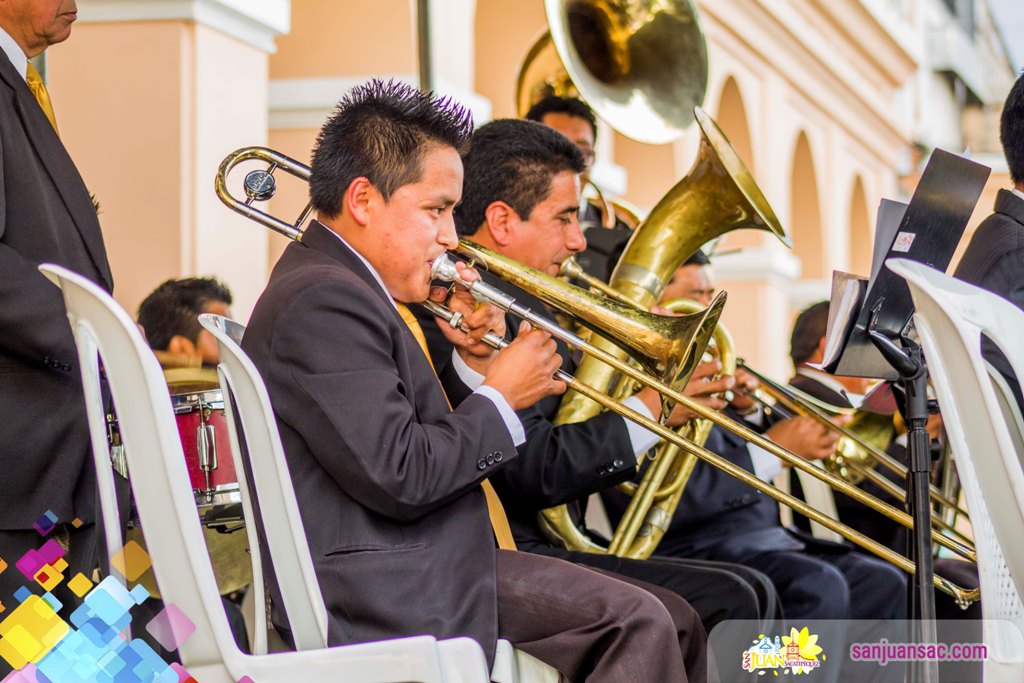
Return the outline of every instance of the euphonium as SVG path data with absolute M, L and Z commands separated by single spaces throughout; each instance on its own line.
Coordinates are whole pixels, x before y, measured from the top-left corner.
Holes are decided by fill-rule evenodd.
M 631 500 L 617 528 L 608 550 L 613 555 L 645 559 L 653 553 L 670 525 L 689 478 L 697 462 L 697 458 L 693 453 L 683 451 L 678 444 L 663 440 L 658 446 L 648 469 L 638 485 L 622 485 L 631 495 Z M 720 322 L 714 330 L 712 343 L 724 374 L 735 374 L 737 360 L 731 336 L 724 325 Z M 692 443 L 703 447 L 713 426 L 709 420 L 697 418 L 682 427 L 678 432 Z M 666 308 L 681 315 L 691 315 L 704 309 L 695 302 L 683 299 L 676 299 L 661 304 Z
M 655 304 L 671 276 L 690 255 L 706 242 L 731 230 L 749 228 L 769 231 L 789 247 L 788 237 L 751 175 L 719 128 L 703 110 L 696 108 L 695 115 L 702 134 L 697 158 L 689 173 L 661 199 L 634 233 L 611 277 L 610 287 L 627 299 L 647 308 Z M 602 407 L 575 392 L 567 392 L 556 418 L 556 423 L 571 423 L 585 420 L 599 413 Z M 616 370 L 591 358 L 585 358 L 577 369 L 576 377 L 601 391 L 609 391 L 616 376 Z M 542 525 L 550 529 L 567 529 L 573 526 L 566 505 L 542 511 Z M 554 537 L 550 540 L 577 550 L 595 550 L 577 545 L 577 539 Z M 595 343 L 606 351 L 614 351 L 613 346 L 598 338 Z

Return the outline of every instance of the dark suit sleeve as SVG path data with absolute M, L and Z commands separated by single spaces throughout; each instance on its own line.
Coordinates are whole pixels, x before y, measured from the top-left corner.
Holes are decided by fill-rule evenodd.
M 434 419 L 423 418 L 411 398 L 414 388 L 406 385 L 397 367 L 395 316 L 382 307 L 388 305 L 376 297 L 379 308 L 367 304 L 367 300 L 350 295 L 349 283 L 329 282 L 305 291 L 287 307 L 275 328 L 270 352 L 277 372 L 296 394 L 276 403 L 280 419 L 298 426 L 315 457 L 340 487 L 366 507 L 397 520 L 416 520 L 478 486 L 486 473 L 478 465 L 481 457 L 500 454 L 504 464 L 515 459 L 516 450 L 496 408 L 487 397 L 471 396 L 452 413 L 440 410 Z M 486 467 L 487 476 L 496 468 Z
M 59 289 L 38 271 L 37 264 L 22 256 L 3 240 L 7 232 L 6 189 L 4 148 L 0 137 L 0 330 L 0 346 L 6 355 L 20 357 L 30 364 L 56 363 L 63 370 L 64 365 L 77 366 L 77 352 Z

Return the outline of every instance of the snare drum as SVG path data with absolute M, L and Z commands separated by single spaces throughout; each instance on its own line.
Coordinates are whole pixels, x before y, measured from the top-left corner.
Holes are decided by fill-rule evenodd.
M 231 452 L 228 428 L 225 417 L 223 395 L 221 389 L 189 390 L 182 391 L 173 385 L 171 398 L 187 468 L 197 504 L 201 511 L 240 503 L 240 498 L 238 481 Z

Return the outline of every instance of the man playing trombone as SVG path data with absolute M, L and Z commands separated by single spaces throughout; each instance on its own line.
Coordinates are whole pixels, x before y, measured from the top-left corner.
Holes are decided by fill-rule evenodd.
M 575 524 L 580 525 L 586 496 L 630 479 L 638 461 L 657 441 L 657 437 L 610 412 L 579 423 L 557 426 L 553 422 L 559 401 L 551 396 L 518 413 L 526 429 L 526 443 L 520 447 L 520 459 L 494 477 L 495 486 L 506 506 L 518 547 L 533 552 L 558 557 L 670 589 L 689 600 L 709 629 L 722 620 L 772 618 L 775 610 L 775 593 L 764 576 L 745 568 L 717 563 L 636 560 L 609 555 L 569 551 L 551 546 L 538 524 L 537 515 L 544 508 L 568 503 Z M 465 167 L 464 198 L 454 214 L 460 234 L 495 252 L 550 275 L 557 274 L 562 261 L 587 245 L 577 221 L 580 155 L 571 142 L 553 130 L 528 121 L 497 120 L 477 130 L 463 159 Z M 529 293 L 486 274 L 483 278 L 541 316 L 553 318 L 543 303 Z M 648 388 L 625 401 L 632 407 L 649 415 L 660 412 L 659 396 Z M 451 357 L 451 348 L 434 325 L 424 320 L 434 358 Z M 714 394 L 731 387 L 731 379 L 704 382 L 694 381 L 708 401 L 715 402 Z M 576 365 L 566 344 L 557 342 L 563 370 L 571 373 Z M 679 408 L 668 421 L 672 425 L 681 424 L 687 413 Z M 505 328 L 515 327 L 510 316 Z
M 506 540 L 499 503 L 488 501 L 486 479 L 516 461 L 523 427 L 513 411 L 564 389 L 552 376 L 559 363 L 547 333 L 524 328 L 509 347 L 497 355 L 478 341 L 489 328 L 504 333 L 501 314 L 490 306 L 475 308 L 459 294 L 451 305 L 464 314 L 469 333 L 446 331 L 458 352 L 439 376 L 450 395 L 461 399 L 453 412 L 426 355 L 419 327 L 404 305 L 426 300 L 434 261 L 457 243 L 451 214 L 462 193 L 461 151 L 473 127 L 466 109 L 400 84 L 374 81 L 351 90 L 319 133 L 309 186 L 317 219 L 285 250 L 255 308 L 242 344 L 266 381 L 291 472 L 304 527 L 328 613 L 328 640 L 331 645 L 426 633 L 439 637 L 475 637 L 492 662 L 497 637 L 504 637 L 576 681 L 686 680 L 674 626 L 663 603 L 642 590 L 558 560 L 494 548 L 489 509 L 500 542 Z M 288 631 L 275 580 L 270 578 L 275 624 Z

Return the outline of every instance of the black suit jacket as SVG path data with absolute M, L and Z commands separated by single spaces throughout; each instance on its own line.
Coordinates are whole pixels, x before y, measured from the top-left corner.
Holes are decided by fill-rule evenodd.
M 992 214 L 983 221 L 976 231 L 955 272 L 955 277 L 990 291 L 1008 300 L 1019 308 L 1024 309 L 1024 199 L 1005 189 L 999 191 Z M 984 358 L 1006 377 L 1017 398 L 1018 404 L 1024 412 L 1024 402 L 1019 381 L 1014 375 L 1007 360 L 994 344 L 985 339 L 982 346 Z
M 49 508 L 64 523 L 77 517 L 87 522 L 95 518 L 95 483 L 77 353 L 59 289 L 36 270 L 39 263 L 50 262 L 70 268 L 111 291 L 112 279 L 95 210 L 84 184 L 68 154 L 25 83 L 6 56 L 0 50 L 0 331 L 0 464 L 5 474 L 0 492 L 0 529 L 28 529 Z
M 528 550 L 548 543 L 535 520 L 539 510 L 565 503 L 569 504 L 571 517 L 581 526 L 586 496 L 630 479 L 635 470 L 635 459 L 623 417 L 607 412 L 580 423 L 555 426 L 554 421 L 562 396 L 551 396 L 517 413 L 525 429 L 527 441 L 519 447 L 519 459 L 496 474 L 492 480 L 506 510 L 518 547 Z M 425 331 L 434 361 L 440 367 L 448 367 L 453 348 L 437 327 L 432 316 L 420 309 L 416 312 Z M 551 314 L 542 302 L 532 295 L 485 273 L 484 280 L 515 297 L 519 303 L 550 320 Z M 571 374 L 577 366 L 566 344 L 556 341 L 563 369 Z M 506 338 L 513 339 L 518 330 L 519 320 L 510 314 L 506 316 Z
M 425 633 L 439 637 L 471 636 L 493 653 L 496 637 L 495 546 L 480 482 L 516 458 L 516 450 L 494 404 L 484 396 L 469 396 L 452 413 L 432 368 L 390 300 L 355 254 L 324 227 L 313 221 L 301 241 L 286 248 L 256 306 L 241 344 L 262 374 L 272 400 L 314 565 L 329 615 L 330 645 Z M 281 604 L 275 582 L 270 581 L 277 606 Z

